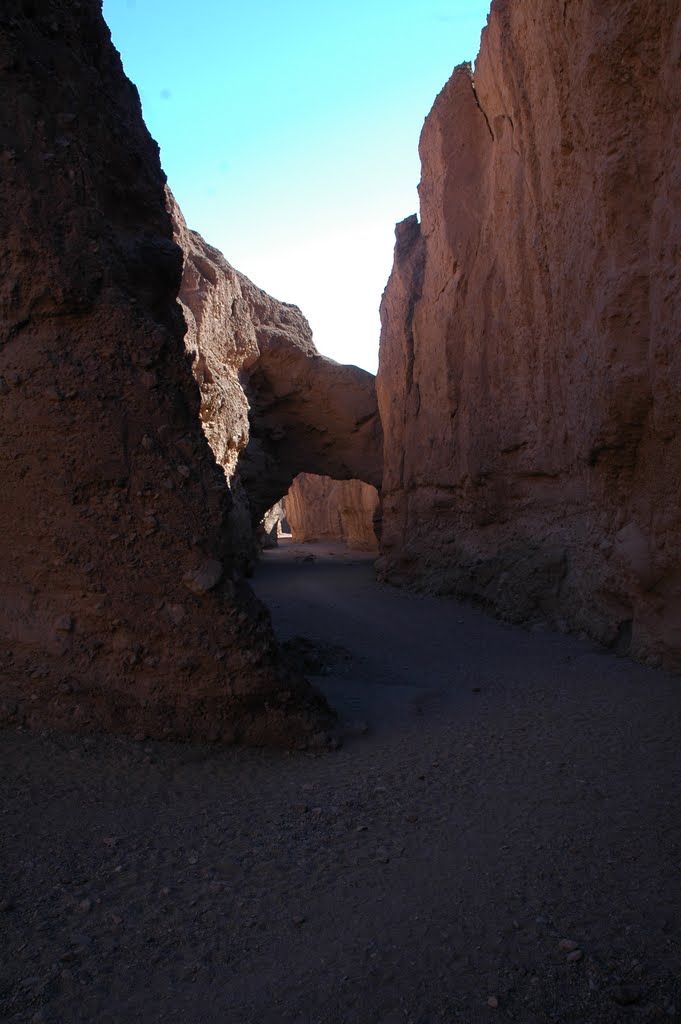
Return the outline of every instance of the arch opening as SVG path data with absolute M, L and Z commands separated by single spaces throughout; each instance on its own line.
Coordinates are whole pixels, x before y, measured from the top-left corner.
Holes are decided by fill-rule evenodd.
M 378 553 L 378 526 L 380 514 L 380 499 L 377 489 L 372 485 L 358 479 L 342 480 L 315 474 L 302 473 L 296 477 L 281 504 L 286 521 L 290 527 L 291 539 L 294 543 L 310 543 L 329 541 L 342 543 L 351 549 Z

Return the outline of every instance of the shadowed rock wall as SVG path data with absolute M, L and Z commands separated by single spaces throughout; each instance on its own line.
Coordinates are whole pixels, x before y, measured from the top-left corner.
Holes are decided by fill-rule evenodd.
M 284 500 L 284 507 L 294 542 L 313 542 L 321 540 L 332 540 L 344 542 L 351 549 L 375 551 L 378 547 L 375 525 L 380 503 L 377 488 L 358 480 L 337 481 L 325 476 L 300 474 L 293 483 Z
M 514 620 L 541 618 L 582 631 L 646 659 L 681 665 L 681 279 L 681 16 L 676 1 L 631 0 L 617 5 L 547 0 L 495 0 L 472 78 L 469 66 L 459 67 L 436 100 L 421 135 L 421 225 L 413 217 L 398 227 L 395 266 L 384 296 L 378 393 L 385 440 L 382 570 L 388 577 L 476 598 Z
M 267 613 L 240 579 L 232 522 L 233 501 L 199 423 L 199 395 L 183 345 L 185 326 L 176 300 L 182 269 L 182 253 L 173 242 L 157 148 L 143 125 L 137 92 L 124 76 L 96 0 L 46 0 L 38 5 L 6 0 L 0 14 L 1 141 L 0 208 L 2 278 L 0 284 L 0 719 L 15 722 L 43 722 L 138 733 L 294 744 L 303 742 L 327 720 L 324 703 L 280 665 Z

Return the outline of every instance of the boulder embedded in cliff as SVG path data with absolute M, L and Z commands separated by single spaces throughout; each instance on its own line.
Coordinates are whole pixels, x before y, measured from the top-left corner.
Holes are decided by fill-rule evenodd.
M 468 66 L 459 67 L 434 104 L 421 134 L 421 226 L 410 220 L 399 231 L 393 272 L 384 296 L 378 393 L 385 434 L 382 570 L 390 577 L 475 597 L 513 619 L 542 617 L 612 643 L 630 634 L 633 655 L 681 665 L 681 349 L 677 343 L 681 311 L 681 67 L 678 60 L 681 20 L 677 3 L 637 0 L 614 12 L 598 5 L 511 0 L 494 2 L 473 76 Z

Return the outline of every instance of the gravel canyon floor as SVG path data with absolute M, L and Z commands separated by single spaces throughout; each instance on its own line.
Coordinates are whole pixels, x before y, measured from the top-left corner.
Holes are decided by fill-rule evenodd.
M 285 546 L 265 554 L 255 580 L 256 591 L 270 606 L 278 635 L 337 709 L 346 736 L 340 749 L 319 756 L 8 729 L 0 733 L 2 808 L 0 839 L 0 1020 L 51 1024 L 153 1022 L 260 1024 L 444 1024 L 511 1020 L 555 1024 L 681 1020 L 681 751 L 681 691 L 678 678 L 631 662 L 573 637 L 507 626 L 466 605 L 391 589 L 374 581 L 370 558 L 327 545 Z

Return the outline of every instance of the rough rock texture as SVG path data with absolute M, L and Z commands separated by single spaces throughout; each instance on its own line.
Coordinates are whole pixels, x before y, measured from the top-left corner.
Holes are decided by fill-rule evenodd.
M 325 476 L 301 474 L 295 479 L 284 500 L 286 515 L 294 542 L 312 542 L 320 540 L 335 540 L 343 542 L 350 548 L 362 550 L 377 550 L 376 521 L 379 515 L 380 502 L 376 488 L 359 480 L 337 481 Z
M 186 255 L 180 295 L 188 324 L 187 347 L 195 356 L 194 371 L 201 390 L 201 418 L 208 439 L 234 490 L 246 531 L 259 524 L 264 514 L 284 495 L 299 472 L 328 474 L 340 479 L 360 478 L 379 487 L 382 475 L 382 437 L 373 375 L 355 366 L 341 365 L 317 353 L 308 322 L 297 307 L 272 298 L 231 266 L 219 251 L 207 244 L 197 232 L 189 231 L 171 195 L 167 198 L 175 226 L 175 237 Z
M 157 148 L 144 127 L 136 91 L 125 77 L 96 0 L 47 0 L 39 5 L 7 0 L 0 15 L 1 136 L 0 431 L 2 494 L 0 505 L 0 717 L 4 720 L 167 735 L 294 744 L 315 733 L 326 719 L 325 704 L 280 664 L 267 613 L 233 571 L 236 558 L 230 528 L 231 496 L 200 427 L 198 392 L 183 345 L 185 326 L 176 300 L 182 268 L 181 252 L 173 242 Z
M 458 68 L 435 102 L 422 132 L 421 226 L 412 218 L 398 227 L 395 266 L 384 296 L 378 395 L 385 434 L 383 570 L 389 577 L 471 596 L 515 620 L 539 617 L 592 635 L 641 657 L 681 665 L 681 344 L 681 17 L 676 0 L 630 0 L 617 6 L 552 0 L 495 0 L 473 78 L 468 65 Z
M 265 549 L 277 547 L 278 543 L 278 539 L 282 530 L 282 522 L 285 518 L 285 511 L 283 501 L 279 501 L 266 512 L 258 528 L 256 535 L 261 548 Z

